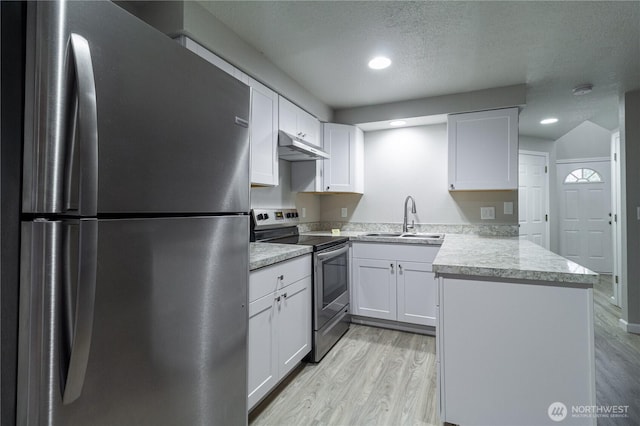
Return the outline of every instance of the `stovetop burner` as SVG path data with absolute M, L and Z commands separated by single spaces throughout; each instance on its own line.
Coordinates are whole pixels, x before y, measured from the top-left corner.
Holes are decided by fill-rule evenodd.
M 300 235 L 297 226 L 299 219 L 298 213 L 296 209 L 253 209 L 251 213 L 251 241 L 285 244 L 290 244 L 312 246 L 314 251 L 319 251 L 348 241 L 348 238 L 342 237 L 311 235 Z

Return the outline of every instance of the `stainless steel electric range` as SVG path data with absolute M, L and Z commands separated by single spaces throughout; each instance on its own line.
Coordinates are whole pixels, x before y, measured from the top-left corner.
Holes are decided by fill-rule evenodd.
M 299 219 L 297 209 L 253 209 L 251 213 L 251 241 L 312 246 L 313 250 L 312 275 L 313 275 L 312 350 L 310 360 L 314 362 L 319 362 L 348 329 L 350 324 L 349 273 L 348 238 L 343 237 L 299 235 L 298 227 Z

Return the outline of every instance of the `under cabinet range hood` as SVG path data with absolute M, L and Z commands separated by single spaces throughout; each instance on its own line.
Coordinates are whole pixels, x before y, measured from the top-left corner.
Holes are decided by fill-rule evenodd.
M 283 131 L 279 131 L 278 140 L 278 148 L 279 158 L 288 161 L 306 161 L 321 160 L 330 158 L 329 154 L 316 147 L 310 145 L 306 142 L 299 138 Z

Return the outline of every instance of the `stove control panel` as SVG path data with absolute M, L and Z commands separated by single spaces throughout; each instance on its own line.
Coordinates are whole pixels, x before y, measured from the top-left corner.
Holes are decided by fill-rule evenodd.
M 255 230 L 285 227 L 298 225 L 299 221 L 299 216 L 296 209 L 276 209 L 256 208 L 251 211 L 252 221 L 255 226 Z

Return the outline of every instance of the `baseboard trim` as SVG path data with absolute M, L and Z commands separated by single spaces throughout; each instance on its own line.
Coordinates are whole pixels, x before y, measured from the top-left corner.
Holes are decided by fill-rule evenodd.
M 640 334 L 640 324 L 634 323 L 629 323 L 625 320 L 623 319 L 619 319 L 619 323 L 621 327 L 622 328 L 629 333 Z
M 353 315 L 351 317 L 351 323 L 357 324 L 391 329 L 395 330 L 415 333 L 419 334 L 435 336 L 435 327 L 392 321 Z

